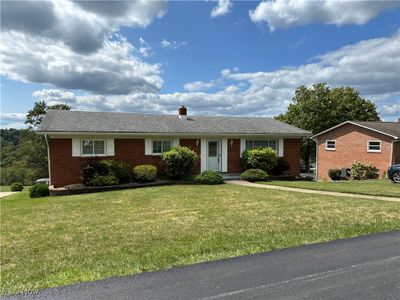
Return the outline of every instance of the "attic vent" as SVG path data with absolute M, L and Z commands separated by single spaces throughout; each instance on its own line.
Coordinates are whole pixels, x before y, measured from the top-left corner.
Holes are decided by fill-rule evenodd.
M 179 117 L 179 119 L 186 120 L 187 118 L 187 108 L 185 106 L 181 106 L 178 111 Z

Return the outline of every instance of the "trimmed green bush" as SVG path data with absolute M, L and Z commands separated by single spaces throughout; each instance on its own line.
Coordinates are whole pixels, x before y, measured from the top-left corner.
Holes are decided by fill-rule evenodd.
M 23 184 L 19 182 L 15 182 L 11 184 L 10 190 L 13 192 L 18 192 L 19 190 L 19 192 L 23 190 Z
M 133 181 L 134 174 L 133 173 L 133 169 L 131 165 L 127 163 L 122 162 L 113 160 L 101 160 L 101 161 L 85 166 L 82 170 L 82 181 L 85 185 L 90 186 L 113 185 L 127 183 Z
M 87 183 L 87 185 L 92 186 L 104 186 L 115 185 L 119 184 L 118 178 L 116 178 L 116 176 L 112 174 L 104 175 L 100 175 L 96 173 Z
M 154 182 L 157 176 L 157 169 L 155 166 L 151 165 L 137 165 L 139 166 L 135 166 L 133 170 L 135 179 L 136 180 L 139 182 Z
M 218 172 L 210 170 L 206 170 L 208 171 L 203 171 L 203 172 L 196 176 L 194 181 L 195 183 L 212 185 L 216 184 L 220 184 L 224 183 L 223 178 Z
M 120 184 L 127 183 L 131 182 L 133 178 L 133 166 L 130 164 L 119 161 L 113 160 L 103 160 L 99 162 L 99 164 L 104 166 L 108 171 L 108 173 L 110 173 L 114 175 L 118 180 Z
M 285 159 L 282 157 L 278 157 L 277 160 L 276 165 L 272 168 L 271 173 L 274 175 L 283 175 L 287 173 L 288 170 L 289 172 L 290 167 L 289 162 Z
M 164 167 L 164 170 L 167 176 L 176 179 L 180 179 L 185 176 L 191 174 L 196 163 L 198 158 L 197 154 L 193 151 L 186 147 L 174 146 L 172 149 L 163 153 L 161 158 L 161 162 Z
M 351 167 L 350 174 L 352 179 L 357 180 L 361 180 L 373 178 L 378 172 L 378 171 L 375 166 L 371 164 L 359 162 L 354 162 Z
M 267 179 L 268 175 L 266 172 L 260 169 L 250 169 L 243 172 L 240 177 L 241 180 L 245 180 L 251 182 L 260 181 L 264 181 Z
M 36 184 L 32 186 L 29 190 L 30 199 L 31 198 L 36 198 L 45 197 L 50 195 L 49 188 L 46 184 L 42 184 Z
M 328 175 L 331 179 L 335 181 L 336 180 L 340 180 L 341 170 L 339 169 L 329 169 L 328 171 Z
M 245 150 L 242 155 L 243 166 L 245 170 L 252 169 L 260 169 L 270 173 L 277 164 L 277 159 L 276 152 L 271 148 L 257 148 L 249 150 Z

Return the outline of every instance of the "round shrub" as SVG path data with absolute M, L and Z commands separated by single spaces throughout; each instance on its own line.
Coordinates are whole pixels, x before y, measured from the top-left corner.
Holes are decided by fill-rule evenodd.
M 118 180 L 120 184 L 127 183 L 131 182 L 133 178 L 133 166 L 128 163 L 112 160 L 107 160 L 110 162 L 108 167 L 109 173 L 112 173 Z M 102 163 L 103 161 L 99 162 Z
M 254 148 L 256 149 L 246 150 L 242 153 L 243 166 L 245 170 L 252 169 L 260 169 L 270 173 L 277 164 L 277 160 L 276 153 L 272 148 Z
M 136 180 L 139 182 L 154 182 L 157 176 L 157 169 L 155 166 L 151 165 L 138 165 L 133 168 L 133 171 L 135 179 Z
M 193 151 L 186 147 L 175 146 L 171 150 L 167 151 L 162 154 L 161 162 L 164 167 L 164 170 L 167 176 L 175 179 L 179 179 L 187 175 L 191 174 L 196 163 L 198 158 L 197 154 Z
M 210 170 L 206 170 L 208 171 L 203 171 L 203 172 L 196 176 L 194 181 L 195 183 L 212 185 L 215 184 L 220 184 L 224 183 L 223 178 L 218 172 Z
M 263 181 L 267 179 L 268 175 L 266 172 L 260 169 L 250 169 L 243 172 L 240 177 L 241 180 L 245 180 L 251 182 L 259 181 Z
M 329 169 L 328 171 L 328 175 L 331 179 L 332 180 L 340 180 L 341 170 L 339 169 Z
M 50 195 L 49 188 L 46 184 L 42 184 L 42 183 L 40 184 L 36 184 L 31 187 L 29 191 L 30 198 L 36 198 L 45 197 Z
M 290 167 L 289 163 L 287 160 L 282 157 L 278 157 L 277 159 L 276 166 L 273 167 L 271 171 L 272 174 L 275 175 L 282 175 L 289 171 Z
M 88 186 L 92 185 L 92 182 L 95 176 L 100 176 L 107 175 L 109 172 L 107 165 L 96 162 L 96 163 L 89 164 L 82 168 L 82 183 Z
M 12 192 L 19 192 L 23 190 L 23 184 L 19 182 L 14 182 L 16 183 L 12 183 L 10 188 Z
M 100 175 L 96 173 L 87 183 L 88 186 L 104 186 L 115 185 L 119 184 L 118 178 L 113 174 L 104 175 Z
M 90 186 L 113 185 L 127 183 L 133 181 L 133 169 L 130 164 L 114 160 L 102 160 L 99 162 L 93 163 L 86 166 L 82 169 L 82 182 L 86 185 Z
M 375 166 L 371 164 L 359 162 L 355 161 L 351 166 L 350 174 L 352 179 L 357 180 L 362 180 L 367 179 L 372 177 L 373 179 L 373 174 L 379 173 Z

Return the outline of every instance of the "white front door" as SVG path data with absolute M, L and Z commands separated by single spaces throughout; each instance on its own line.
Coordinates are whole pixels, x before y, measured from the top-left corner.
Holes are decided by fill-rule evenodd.
M 207 170 L 210 170 L 221 171 L 221 144 L 220 140 L 209 140 L 207 143 Z

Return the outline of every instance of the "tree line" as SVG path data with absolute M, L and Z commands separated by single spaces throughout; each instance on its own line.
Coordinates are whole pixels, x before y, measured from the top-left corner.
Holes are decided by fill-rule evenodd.
M 34 131 L 38 126 L 42 120 L 47 110 L 51 109 L 70 110 L 70 106 L 66 104 L 48 105 L 44 101 L 36 102 L 33 108 L 27 112 L 25 123 L 30 127 L 27 129 L 0 129 L 1 149 L 0 174 L 0 185 L 9 185 L 15 182 L 19 182 L 25 185 L 32 185 L 38 178 L 48 178 L 48 164 L 46 143 L 44 137 L 37 135 Z
M 318 83 L 311 87 L 301 86 L 296 89 L 292 102 L 285 113 L 277 116 L 275 118 L 315 134 L 348 120 L 357 121 L 376 121 L 380 120 L 375 104 L 371 101 L 361 97 L 358 91 L 351 87 L 330 88 L 325 83 Z M 46 143 L 43 136 L 36 135 L 34 131 L 38 126 L 49 109 L 71 110 L 70 106 L 66 104 L 60 104 L 48 106 L 44 101 L 36 102 L 32 109 L 28 111 L 25 123 L 30 127 L 26 129 L 0 129 L 1 143 L 1 161 L 0 165 L 1 179 L 1 185 L 9 185 L 14 182 L 19 182 L 29 185 L 39 178 L 48 177 L 48 167 Z M 302 143 L 302 159 L 308 168 L 310 160 L 315 160 L 315 143 L 309 138 L 303 138 Z

